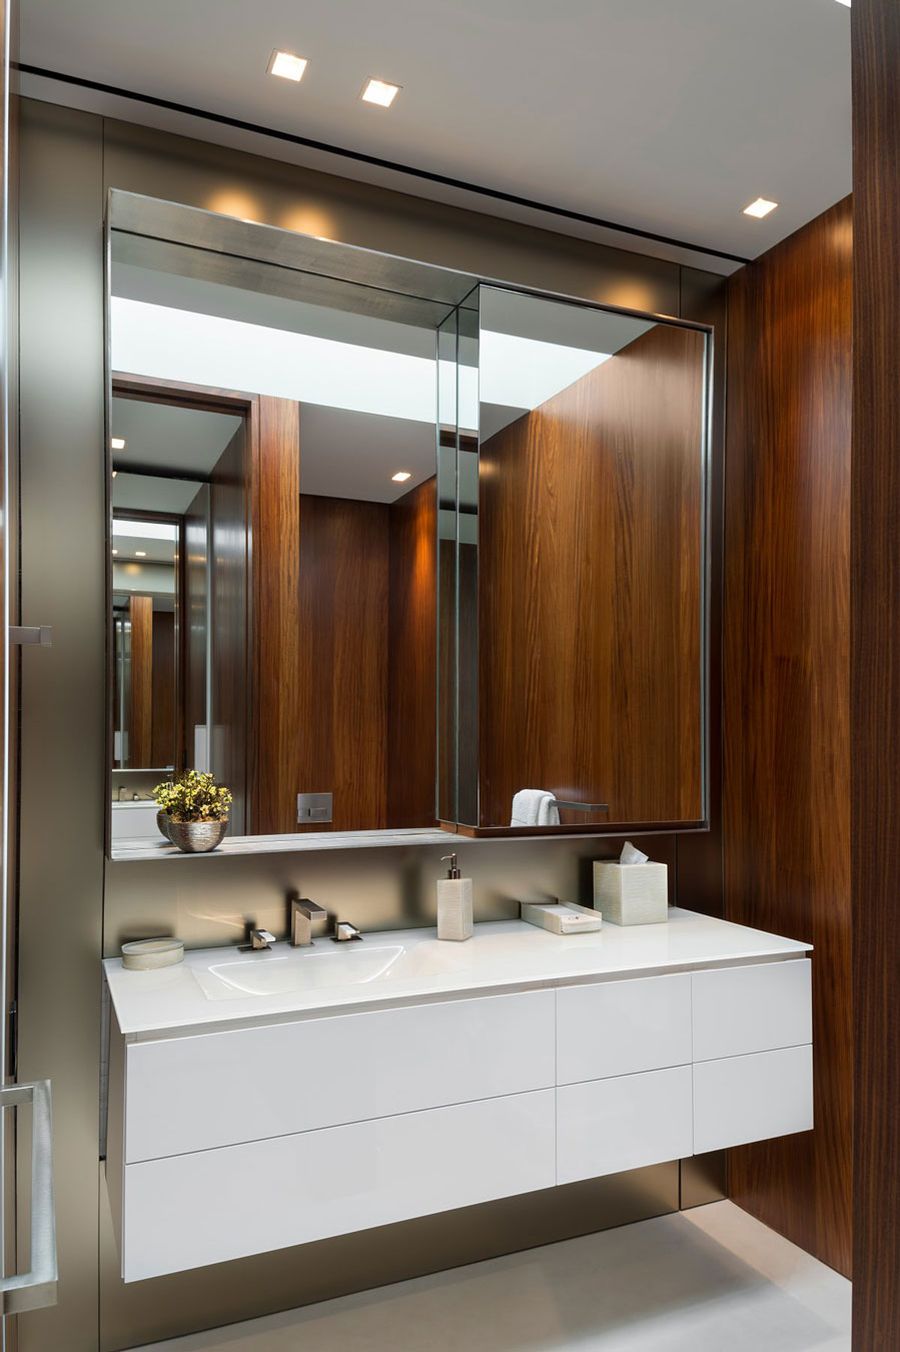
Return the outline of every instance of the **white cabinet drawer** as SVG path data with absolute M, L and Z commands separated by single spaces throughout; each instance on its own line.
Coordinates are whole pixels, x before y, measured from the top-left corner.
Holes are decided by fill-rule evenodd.
M 554 992 L 542 991 L 322 1018 L 129 1045 L 127 1053 L 125 1159 L 129 1163 L 457 1103 L 551 1087 L 554 1082 Z
M 692 1152 L 692 1119 L 691 1066 L 682 1067 L 564 1086 L 557 1089 L 557 1183 L 563 1184 L 689 1156 Z
M 813 1128 L 813 1062 L 811 1045 L 705 1062 L 694 1066 L 694 1153 L 699 1154 L 722 1148 L 809 1130 Z
M 691 1034 L 691 976 L 686 974 L 602 983 L 562 989 L 558 992 L 557 1019 L 557 1083 L 566 1084 L 688 1064 L 692 1061 Z
M 693 977 L 693 1053 L 696 1062 L 809 1044 L 812 1040 L 811 987 L 811 963 L 805 958 L 737 968 L 695 973 Z
M 198 1267 L 551 1186 L 555 1183 L 555 1098 L 553 1089 L 387 1118 L 125 1167 L 122 1276 L 128 1282 Z

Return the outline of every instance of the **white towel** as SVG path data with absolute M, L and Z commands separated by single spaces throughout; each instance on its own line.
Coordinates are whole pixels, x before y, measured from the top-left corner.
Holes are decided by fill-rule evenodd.
M 524 789 L 514 793 L 510 825 L 526 827 L 559 825 L 560 821 L 554 795 L 544 790 Z

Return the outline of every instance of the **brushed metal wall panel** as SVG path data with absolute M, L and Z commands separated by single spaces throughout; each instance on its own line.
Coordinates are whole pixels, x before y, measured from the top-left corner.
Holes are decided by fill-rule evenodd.
M 287 936 L 287 897 L 300 892 L 365 932 L 436 924 L 436 881 L 447 868 L 439 861 L 447 846 L 428 846 L 240 856 L 208 856 L 160 861 L 106 862 L 105 956 L 116 956 L 123 941 L 162 934 L 176 934 L 189 948 L 210 947 L 243 941 L 247 920 L 271 930 L 279 939 Z M 618 857 L 622 842 L 608 837 L 556 840 L 472 840 L 454 843 L 462 873 L 473 878 L 476 921 L 517 918 L 519 901 L 557 899 L 592 904 L 592 862 L 597 859 Z M 643 839 L 643 846 L 657 860 L 670 864 L 670 886 L 674 883 L 675 837 L 662 835 Z
M 20 339 L 21 551 L 22 622 L 53 626 L 53 647 L 23 654 L 21 690 L 19 965 L 19 1079 L 52 1079 L 60 1284 L 58 1305 L 20 1319 L 20 1352 L 93 1352 L 97 1345 L 97 1208 L 92 1165 L 97 1153 L 100 1043 L 100 986 L 97 969 L 102 920 L 105 759 L 105 535 L 103 353 L 103 254 L 98 206 L 102 199 L 102 161 L 98 119 L 62 108 L 25 103 L 21 122 Z
M 26 654 L 22 751 L 23 866 L 20 986 L 22 1075 L 53 1076 L 57 1142 L 60 1306 L 24 1320 L 22 1352 L 98 1352 L 98 1310 L 104 1349 L 122 1348 L 674 1210 L 678 1206 L 677 1164 L 310 1246 L 126 1288 L 120 1281 L 104 1185 L 97 1194 L 101 922 L 109 954 L 129 935 L 178 931 L 191 946 L 234 942 L 245 914 L 283 934 L 285 896 L 298 887 L 366 929 L 432 922 L 440 846 L 143 863 L 107 863 L 103 898 L 105 739 L 103 324 L 102 222 L 108 188 L 121 188 L 466 271 L 641 310 L 678 315 L 681 270 L 673 264 L 191 140 L 32 101 L 22 102 L 23 620 L 54 625 L 54 649 Z M 590 898 L 591 859 L 616 852 L 616 843 L 586 840 L 469 842 L 459 848 L 463 868 L 474 876 L 479 919 L 513 915 L 519 895 Z M 652 840 L 653 855 L 674 865 L 674 838 L 659 835 Z M 718 896 L 681 895 L 683 904 L 717 910 Z M 99 1273 L 96 1241 L 98 1211 L 103 1237 Z

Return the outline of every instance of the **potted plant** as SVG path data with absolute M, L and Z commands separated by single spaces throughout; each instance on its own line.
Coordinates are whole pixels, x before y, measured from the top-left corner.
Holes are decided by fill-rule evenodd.
M 152 791 L 159 810 L 157 819 L 161 830 L 182 852 L 205 852 L 213 850 L 219 845 L 227 830 L 229 810 L 233 800 L 232 794 L 226 787 L 218 785 L 212 774 L 189 770 L 176 781 L 164 781 Z

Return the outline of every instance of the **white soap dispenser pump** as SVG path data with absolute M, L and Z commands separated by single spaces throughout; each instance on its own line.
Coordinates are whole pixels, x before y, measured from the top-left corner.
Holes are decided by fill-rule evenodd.
M 437 881 L 437 935 L 439 940 L 462 941 L 471 938 L 473 934 L 473 914 L 472 879 L 461 877 L 457 862 L 457 855 L 453 853 L 442 858 L 442 862 L 449 862 L 448 876 Z

